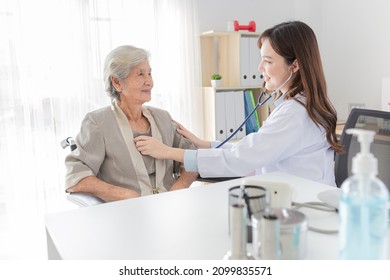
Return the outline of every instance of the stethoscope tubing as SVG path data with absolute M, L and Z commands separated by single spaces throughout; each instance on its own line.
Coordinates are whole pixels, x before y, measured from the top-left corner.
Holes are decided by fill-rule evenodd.
M 290 75 L 286 81 L 284 82 L 268 96 L 265 100 L 261 102 L 261 100 L 265 93 L 265 92 L 263 89 L 258 99 L 257 105 L 255 107 L 251 112 L 245 119 L 237 129 L 227 138 L 217 146 L 215 147 L 218 148 L 222 147 L 225 143 L 229 141 L 236 135 L 249 119 L 258 108 L 258 107 L 262 106 L 269 101 L 270 98 L 276 93 L 291 79 L 293 72 L 292 70 L 290 74 Z

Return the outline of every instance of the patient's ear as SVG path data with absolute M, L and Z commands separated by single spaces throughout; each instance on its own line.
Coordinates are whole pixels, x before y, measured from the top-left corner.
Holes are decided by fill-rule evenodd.
M 121 92 L 122 91 L 119 79 L 115 77 L 112 77 L 111 75 L 111 80 L 112 84 L 117 92 Z

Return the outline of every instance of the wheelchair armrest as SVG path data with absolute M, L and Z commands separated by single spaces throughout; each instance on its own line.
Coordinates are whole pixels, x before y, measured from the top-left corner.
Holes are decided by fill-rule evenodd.
M 208 177 L 204 178 L 200 176 L 198 176 L 197 181 L 211 183 L 216 183 L 231 180 L 242 178 L 243 177 Z
M 80 207 L 86 207 L 100 204 L 105 202 L 103 200 L 93 195 L 87 193 L 77 192 L 72 192 L 74 193 L 70 193 L 67 195 L 67 199 L 71 202 L 79 206 Z

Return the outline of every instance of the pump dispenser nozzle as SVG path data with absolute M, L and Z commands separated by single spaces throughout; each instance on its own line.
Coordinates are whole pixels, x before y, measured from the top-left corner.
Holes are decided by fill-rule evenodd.
M 370 151 L 370 146 L 374 139 L 375 131 L 361 129 L 355 128 L 350 128 L 352 129 L 347 129 L 346 133 L 356 135 L 360 144 L 361 151 L 352 159 L 352 173 L 357 174 L 359 173 L 377 175 L 378 173 L 378 162 L 377 160 Z

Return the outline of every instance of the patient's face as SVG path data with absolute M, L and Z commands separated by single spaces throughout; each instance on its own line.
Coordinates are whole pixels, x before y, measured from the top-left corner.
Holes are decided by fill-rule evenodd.
M 121 100 L 125 100 L 130 103 L 135 105 L 138 104 L 142 104 L 151 100 L 151 91 L 154 85 L 152 76 L 151 72 L 151 68 L 148 60 L 145 60 L 133 68 L 126 79 L 120 82 L 122 90 L 121 95 Z

